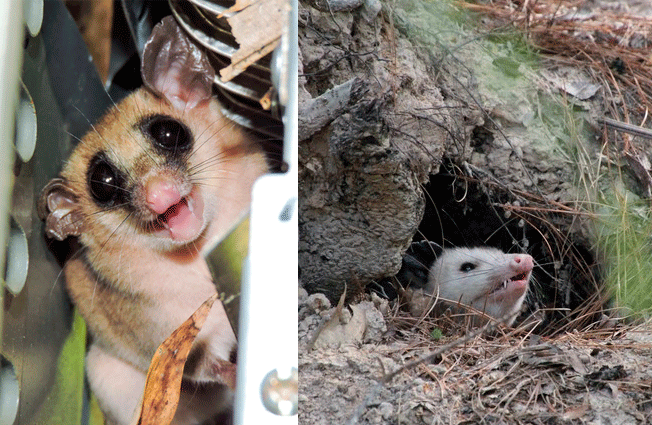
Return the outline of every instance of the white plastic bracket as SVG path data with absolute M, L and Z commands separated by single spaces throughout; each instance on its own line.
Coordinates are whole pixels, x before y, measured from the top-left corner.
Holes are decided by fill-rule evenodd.
M 284 174 L 272 174 L 264 176 L 257 181 L 253 188 L 249 240 L 249 254 L 245 264 L 241 296 L 238 364 L 234 421 L 235 425 L 251 425 L 263 423 L 267 425 L 289 425 L 298 423 L 298 271 L 298 186 L 297 163 L 298 154 L 297 45 L 297 0 L 292 0 L 290 4 L 289 23 L 281 43 L 281 55 L 286 58 L 287 66 L 278 77 L 279 98 L 284 106 L 284 160 L 288 168 Z

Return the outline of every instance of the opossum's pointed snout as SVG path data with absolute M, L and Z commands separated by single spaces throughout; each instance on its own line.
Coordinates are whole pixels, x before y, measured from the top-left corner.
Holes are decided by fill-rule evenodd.
M 533 269 L 534 265 L 533 259 L 530 255 L 526 254 L 515 254 L 513 258 L 512 257 L 512 262 L 511 266 L 516 272 L 521 273 L 525 273 L 529 272 Z

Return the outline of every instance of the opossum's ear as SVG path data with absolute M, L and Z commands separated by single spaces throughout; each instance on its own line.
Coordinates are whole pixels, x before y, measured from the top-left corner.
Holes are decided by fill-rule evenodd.
M 79 236 L 82 231 L 82 216 L 78 206 L 78 198 L 70 189 L 64 179 L 60 178 L 53 178 L 46 186 L 42 192 L 37 206 L 37 210 L 40 218 L 45 221 L 45 230 L 48 237 L 62 241 L 71 236 Z
M 432 264 L 441 254 L 443 250 L 441 246 L 434 242 L 425 240 L 418 242 L 413 242 L 407 250 L 406 255 L 411 255 L 417 259 L 429 269 Z
M 141 73 L 144 84 L 154 93 L 167 99 L 175 107 L 183 111 L 193 108 L 210 99 L 212 95 L 212 85 L 215 73 L 204 51 L 191 41 L 172 16 L 168 16 L 158 23 L 154 28 L 149 40 L 145 43 L 141 66 Z

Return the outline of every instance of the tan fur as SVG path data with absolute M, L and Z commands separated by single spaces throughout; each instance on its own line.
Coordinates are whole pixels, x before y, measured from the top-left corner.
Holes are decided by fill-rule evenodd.
M 69 293 L 85 319 L 94 338 L 94 357 L 113 360 L 108 362 L 92 361 L 95 366 L 89 373 L 91 384 L 109 381 L 116 368 L 102 365 L 122 363 L 125 373 L 145 373 L 158 345 L 216 291 L 201 252 L 207 241 L 222 237 L 249 209 L 252 186 L 256 178 L 267 171 L 266 159 L 250 136 L 221 116 L 216 101 L 204 102 L 192 110 L 192 116 L 187 116 L 142 88 L 130 96 L 108 113 L 80 143 L 69 159 L 61 175 L 67 188 L 76 198 L 76 215 L 81 218 L 80 241 L 84 247 L 81 254 L 68 261 L 64 270 Z M 90 197 L 86 179 L 88 163 L 98 151 L 105 150 L 110 160 L 120 168 L 129 172 L 128 178 L 136 181 L 163 169 L 163 157 L 157 153 L 136 126 L 140 120 L 153 114 L 163 114 L 177 118 L 189 127 L 195 138 L 189 168 L 218 156 L 196 186 L 205 202 L 204 215 L 207 226 L 199 238 L 185 246 L 178 246 L 159 240 L 140 229 L 124 209 L 116 208 L 106 211 L 96 205 Z M 216 303 L 197 339 L 196 346 L 205 348 L 189 378 L 196 382 L 219 382 L 221 378 L 214 373 L 229 357 L 237 342 L 221 303 Z M 133 383 L 140 379 L 135 378 L 118 385 L 119 398 L 133 390 Z M 107 394 L 102 407 L 111 414 L 120 401 Z M 180 408 L 178 416 L 191 414 Z M 98 384 L 94 390 L 104 391 L 105 387 Z M 139 398 L 139 393 L 128 396 Z

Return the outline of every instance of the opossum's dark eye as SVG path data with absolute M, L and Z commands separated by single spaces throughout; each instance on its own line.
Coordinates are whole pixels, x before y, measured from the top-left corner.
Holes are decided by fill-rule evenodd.
M 463 263 L 460 268 L 460 271 L 464 272 L 468 272 L 475 269 L 476 267 L 475 263 L 467 262 L 465 263 Z
M 87 179 L 91 194 L 94 200 L 101 206 L 111 206 L 121 199 L 124 192 L 123 187 L 123 180 L 121 175 L 109 161 L 101 153 L 92 160 L 88 170 Z
M 145 120 L 141 127 L 144 133 L 148 135 L 156 148 L 166 153 L 180 154 L 186 152 L 191 148 L 193 139 L 190 130 L 181 122 L 171 117 L 162 115 L 155 115 Z

